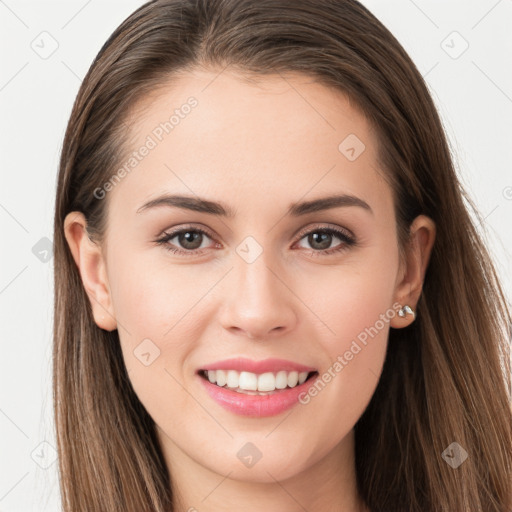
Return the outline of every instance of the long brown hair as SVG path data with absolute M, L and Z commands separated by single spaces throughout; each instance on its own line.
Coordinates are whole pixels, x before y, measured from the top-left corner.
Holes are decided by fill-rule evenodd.
M 151 89 L 168 81 L 172 76 L 200 65 L 221 71 L 228 65 L 243 74 L 254 76 L 298 71 L 345 93 L 363 112 L 378 133 L 380 166 L 393 189 L 399 247 L 406 247 L 409 225 L 418 214 L 426 214 L 437 224 L 436 239 L 417 310 L 417 320 L 406 329 L 391 329 L 384 370 L 372 400 L 355 427 L 357 480 L 360 493 L 372 511 L 413 512 L 444 511 L 503 512 L 512 510 L 512 437 L 510 339 L 511 314 L 492 262 L 470 213 L 483 222 L 457 177 L 440 119 L 421 74 L 396 39 L 366 8 L 354 0 L 155 0 L 139 8 L 113 33 L 98 54 L 82 84 L 72 110 L 62 150 L 57 190 L 54 230 L 55 258 L 54 372 L 53 390 L 63 508 L 66 512 L 93 511 L 172 511 L 170 476 L 157 441 L 156 426 L 133 391 L 123 361 L 117 331 L 107 332 L 95 326 L 91 307 L 64 236 L 64 218 L 71 210 L 84 212 L 91 238 L 100 241 L 105 231 L 107 200 L 98 200 L 93 191 L 109 180 L 121 160 L 129 109 Z M 467 460 L 454 470 L 440 455 L 454 441 L 469 453 Z

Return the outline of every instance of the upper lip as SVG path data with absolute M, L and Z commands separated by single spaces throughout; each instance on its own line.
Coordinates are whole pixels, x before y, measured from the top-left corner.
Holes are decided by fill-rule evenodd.
M 315 368 L 307 366 L 287 360 L 273 358 L 257 361 L 245 358 L 239 357 L 215 362 L 211 364 L 201 367 L 200 370 L 235 370 L 240 372 L 244 371 L 257 374 L 269 372 L 287 371 L 310 372 L 316 371 Z

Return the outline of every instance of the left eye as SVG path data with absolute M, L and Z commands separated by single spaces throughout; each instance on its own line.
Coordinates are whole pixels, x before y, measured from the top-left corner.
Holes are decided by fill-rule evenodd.
M 329 254 L 343 250 L 355 244 L 355 239 L 347 232 L 338 229 L 322 227 L 318 227 L 314 229 L 300 234 L 299 242 L 305 238 L 312 248 L 311 253 L 316 255 Z M 174 253 L 186 255 L 192 255 L 196 254 L 206 247 L 203 244 L 205 238 L 212 238 L 209 233 L 202 229 L 196 227 L 192 228 L 185 228 L 166 234 L 155 242 L 160 245 L 165 245 L 166 249 Z M 338 238 L 342 242 L 333 248 L 328 249 L 334 238 Z M 177 239 L 177 243 L 171 243 L 173 239 Z
M 302 236 L 301 240 L 306 239 L 309 245 L 319 252 L 326 251 L 330 253 L 336 250 L 342 250 L 338 248 L 353 244 L 351 237 L 344 233 L 338 230 L 323 228 L 325 229 L 317 229 L 309 232 Z M 330 249 L 331 244 L 335 238 L 341 239 L 341 243 Z

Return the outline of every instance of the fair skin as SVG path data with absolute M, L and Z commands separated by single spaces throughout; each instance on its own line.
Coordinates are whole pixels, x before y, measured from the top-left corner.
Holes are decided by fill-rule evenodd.
M 258 84 L 251 84 L 229 71 L 194 70 L 143 100 L 128 122 L 131 127 L 130 151 L 138 149 L 155 128 L 193 95 L 199 102 L 108 195 L 107 233 L 103 244 L 93 244 L 85 234 L 86 220 L 79 211 L 66 217 L 65 233 L 92 305 L 95 323 L 103 330 L 118 330 L 123 356 L 135 392 L 158 426 L 158 434 L 176 497 L 176 510 L 220 511 L 243 510 L 354 512 L 365 510 L 356 490 L 354 460 L 354 426 L 374 394 L 384 361 L 390 328 L 404 328 L 414 320 L 394 315 L 308 404 L 298 404 L 286 412 L 268 417 L 245 417 L 226 410 L 210 398 L 199 381 L 197 369 L 215 361 L 240 356 L 255 360 L 277 357 L 316 368 L 323 375 L 366 327 L 372 326 L 397 303 L 416 309 L 435 236 L 435 226 L 427 216 L 417 216 L 411 227 L 411 243 L 404 262 L 399 257 L 392 192 L 377 165 L 377 135 L 364 117 L 343 94 L 301 75 L 260 77 Z M 197 196 L 224 203 L 236 215 L 228 217 L 165 206 L 136 210 L 164 193 Z M 334 195 L 349 194 L 364 200 L 372 210 L 352 205 L 292 216 L 286 213 L 290 204 Z M 158 246 L 154 241 L 180 227 L 207 229 L 194 250 L 182 236 Z M 323 245 L 306 234 L 331 226 L 350 231 L 357 243 L 351 246 L 335 234 Z M 146 338 L 159 348 L 161 354 L 147 367 L 134 356 L 134 350 Z M 337 147 L 351 133 L 365 143 L 365 150 L 352 162 Z M 248 235 L 257 241 L 263 252 L 250 264 L 236 250 Z M 250 441 L 263 455 L 251 468 L 242 463 L 236 453 Z M 192 256 L 169 252 L 166 246 L 188 251 Z M 335 247 L 345 247 L 341 251 L 324 254 Z

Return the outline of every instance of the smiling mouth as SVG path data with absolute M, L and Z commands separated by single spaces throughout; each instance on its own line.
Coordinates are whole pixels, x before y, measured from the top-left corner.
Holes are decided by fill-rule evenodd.
M 318 375 L 317 371 L 306 372 L 290 371 L 267 372 L 259 374 L 244 371 L 240 372 L 235 370 L 200 370 L 198 373 L 200 377 L 219 387 L 243 394 L 252 395 L 271 395 L 289 389 L 297 387 L 314 378 Z

